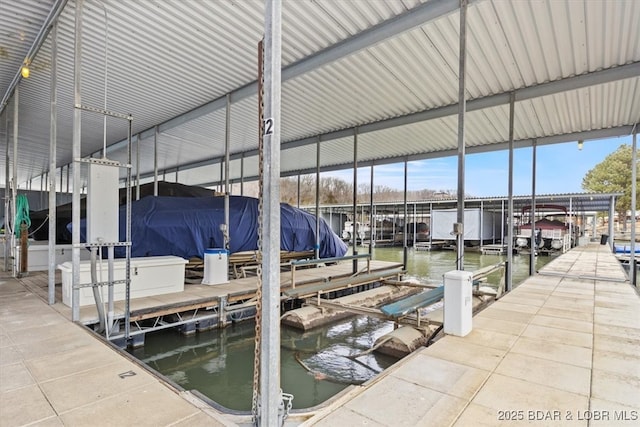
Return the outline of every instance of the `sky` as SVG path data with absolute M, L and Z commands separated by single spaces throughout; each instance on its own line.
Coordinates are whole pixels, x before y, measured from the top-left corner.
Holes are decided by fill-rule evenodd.
M 632 145 L 632 136 L 585 141 L 580 151 L 577 142 L 539 146 L 536 155 L 536 194 L 580 193 L 584 191 L 581 186 L 583 178 L 588 171 L 623 144 Z M 465 162 L 465 192 L 468 196 L 479 197 L 508 196 L 508 150 L 478 154 L 467 154 Z M 409 162 L 408 167 L 408 190 L 430 189 L 435 190 L 451 190 L 455 192 L 457 187 L 457 156 Z M 532 195 L 532 147 L 514 150 L 514 195 Z M 404 163 L 390 164 L 374 167 L 374 186 L 382 185 L 400 190 L 404 189 Z M 350 169 L 341 171 L 329 172 L 322 175 L 337 177 L 349 182 L 353 182 L 353 173 Z M 358 184 L 370 183 L 370 167 L 358 169 Z

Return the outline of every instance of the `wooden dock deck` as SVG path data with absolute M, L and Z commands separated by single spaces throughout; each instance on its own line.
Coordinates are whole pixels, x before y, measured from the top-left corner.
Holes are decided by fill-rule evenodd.
M 230 304 L 252 298 L 255 294 L 257 287 L 257 278 L 254 276 L 237 279 L 230 279 L 228 283 L 216 285 L 186 284 L 182 292 L 131 299 L 131 320 L 136 321 L 153 318 L 159 315 L 216 306 L 222 297 Z M 343 262 L 319 268 L 298 269 L 295 273 L 295 293 L 292 289 L 292 274 L 288 272 L 281 272 L 281 288 L 283 292 L 293 292 L 297 298 L 311 295 L 316 295 L 319 290 L 333 291 L 350 287 L 354 284 L 366 283 L 386 278 L 396 277 L 402 265 L 398 263 L 372 260 L 369 265 L 370 274 L 366 273 L 367 262 L 359 259 L 358 266 L 359 277 L 353 277 L 353 261 Z M 32 291 L 46 300 L 48 289 L 46 272 L 38 272 L 25 277 L 20 280 Z M 91 324 L 98 322 L 98 314 L 94 305 L 80 307 L 80 323 Z M 71 320 L 71 308 L 61 303 L 60 278 L 57 274 L 56 303 L 52 307 Z M 115 301 L 116 318 L 124 316 L 124 301 Z
M 407 357 L 364 386 L 355 388 L 305 422 L 305 426 L 367 425 L 384 426 L 484 426 L 507 425 L 607 426 L 638 425 L 640 418 L 640 300 L 637 290 L 629 284 L 619 263 L 606 246 L 592 245 L 576 248 L 552 261 L 535 275 L 473 318 L 473 332 L 465 337 L 446 336 L 434 344 Z

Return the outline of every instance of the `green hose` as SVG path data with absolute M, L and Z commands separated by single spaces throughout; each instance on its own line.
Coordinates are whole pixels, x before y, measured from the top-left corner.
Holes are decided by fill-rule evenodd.
M 20 225 L 25 222 L 27 229 L 31 226 L 31 222 L 29 214 L 29 204 L 26 195 L 23 194 L 16 197 L 16 216 L 14 224 L 14 232 L 16 237 L 20 238 Z

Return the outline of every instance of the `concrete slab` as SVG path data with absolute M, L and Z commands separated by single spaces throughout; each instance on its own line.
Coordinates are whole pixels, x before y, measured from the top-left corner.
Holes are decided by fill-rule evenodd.
M 535 357 L 586 368 L 591 368 L 592 364 L 592 352 L 590 348 L 583 347 L 551 342 L 548 341 L 541 345 L 540 340 L 531 338 L 521 337 L 512 347 L 511 352 Z
M 537 339 L 543 341 L 548 341 L 558 343 L 592 348 L 593 334 L 571 331 L 564 329 L 558 329 L 554 327 L 538 326 L 539 325 L 530 324 L 523 333 L 522 336 Z
M 640 408 L 640 379 L 639 379 L 622 374 L 594 369 L 592 372 L 592 388 L 591 397 L 617 403 L 631 407 Z
M 119 393 L 113 394 L 109 397 L 95 402 L 88 402 L 83 406 L 77 405 L 71 410 L 60 415 L 60 418 L 65 425 L 86 425 L 94 420 L 99 420 L 106 425 L 121 426 L 168 426 L 183 421 L 200 411 L 174 393 L 166 393 L 167 389 L 162 385 L 156 382 L 149 382 L 134 388 L 121 388 Z
M 427 353 L 431 356 L 468 366 L 484 370 L 490 371 L 494 370 L 504 355 L 506 351 L 470 343 L 463 340 L 454 340 L 453 337 L 445 337 L 430 347 Z
M 531 324 L 569 330 L 579 332 L 588 333 L 590 334 L 593 330 L 593 323 L 589 321 L 583 321 L 559 318 L 557 317 L 540 315 L 536 315 L 531 321 Z
M 566 410 L 575 411 L 585 411 L 589 409 L 588 405 L 589 397 L 584 395 L 566 391 L 499 374 L 495 372 L 488 380 L 471 402 L 500 411 L 511 410 L 527 410 L 560 411 L 564 414 Z
M 391 375 L 404 380 L 410 382 L 447 394 L 469 400 L 490 374 L 490 372 L 430 356 L 425 352 L 422 353 L 403 364 L 399 369 L 393 371 Z
M 22 362 L 0 365 L 0 393 L 6 392 L 34 384 L 36 383 L 31 376 L 29 371 Z
M 508 353 L 494 372 L 507 376 L 550 387 L 557 389 L 588 396 L 590 391 L 590 377 L 591 373 L 590 369 L 577 366 L 517 353 Z M 540 346 L 544 347 L 544 343 Z
M 0 393 L 0 400 L 2 403 L 0 406 L 0 418 L 3 427 L 7 427 L 22 426 L 56 416 L 56 413 L 43 394 L 38 386 L 36 384 L 5 392 Z

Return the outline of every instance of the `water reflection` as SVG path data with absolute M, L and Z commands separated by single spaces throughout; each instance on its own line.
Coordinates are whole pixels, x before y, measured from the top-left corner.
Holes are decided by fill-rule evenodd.
M 358 316 L 306 332 L 283 327 L 281 331 L 281 384 L 283 391 L 294 394 L 293 408 L 308 408 L 323 402 L 351 384 L 359 384 L 370 379 L 394 363 L 396 359 L 373 353 L 360 354 L 370 349 L 378 337 L 393 330 L 393 323 L 364 316 Z M 249 411 L 251 406 L 254 348 L 254 322 L 243 322 L 221 329 L 185 336 L 169 329 L 146 336 L 145 346 L 131 351 L 133 355 L 187 390 L 195 389 L 221 405 L 231 409 Z M 424 281 L 441 283 L 443 274 L 455 268 L 455 253 L 451 251 L 425 252 L 409 250 L 408 267 L 411 276 Z M 465 269 L 471 271 L 500 262 L 504 257 L 465 253 Z M 403 252 L 401 248 L 375 248 L 373 259 L 402 262 Z M 521 281 L 528 275 L 528 257 L 514 256 L 514 284 Z M 500 279 L 500 272 L 489 276 L 489 284 L 497 285 Z M 550 261 L 550 257 L 537 257 L 537 268 Z

